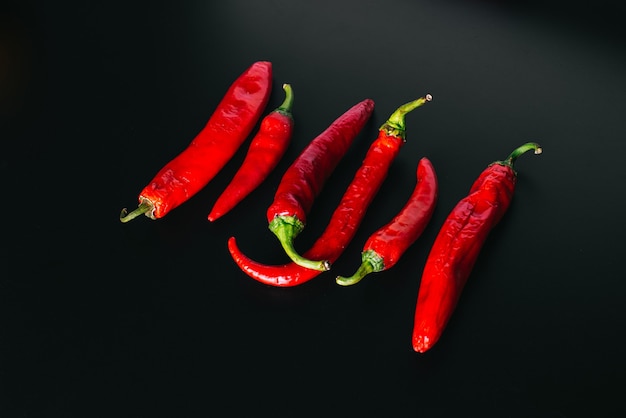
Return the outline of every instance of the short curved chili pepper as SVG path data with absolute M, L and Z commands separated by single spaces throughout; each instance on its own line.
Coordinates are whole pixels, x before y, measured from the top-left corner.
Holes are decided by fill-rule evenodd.
M 272 83 L 272 63 L 267 61 L 259 61 L 254 63 L 232 83 L 205 126 L 182 152 L 164 166 L 138 195 L 139 206 L 129 214 L 124 208 L 120 215 L 121 222 L 127 222 L 143 214 L 152 219 L 162 218 L 172 210 L 188 200 L 212 180 L 215 176 L 233 156 L 257 123 L 269 99 Z
M 425 157 L 420 160 L 416 171 L 417 183 L 411 195 L 404 206 L 391 221 L 376 231 L 366 240 L 361 253 L 362 263 L 351 277 L 337 276 L 336 282 L 341 285 L 346 286 L 355 284 L 370 273 L 388 270 L 396 264 L 410 246 L 420 237 L 433 215 L 438 195 L 438 183 L 435 170 L 430 160 Z
M 404 120 L 406 113 L 431 100 L 432 96 L 428 95 L 399 107 L 381 127 L 377 138 L 371 145 L 364 159 L 334 212 L 325 230 L 303 257 L 310 260 L 325 260 L 329 266 L 341 255 L 352 239 L 362 220 L 369 205 L 378 191 L 388 172 L 388 168 L 397 155 L 405 140 L 405 127 Z M 257 281 L 273 286 L 290 287 L 302 284 L 319 275 L 322 271 L 305 267 L 293 262 L 280 265 L 266 265 L 255 261 L 244 255 L 237 245 L 235 238 L 231 237 L 228 242 L 228 247 L 233 259 L 240 269 Z
M 497 161 L 489 165 L 474 182 L 467 196 L 460 200 L 445 220 L 434 242 L 425 264 L 418 293 L 412 339 L 414 351 L 422 353 L 430 349 L 440 338 L 454 310 L 483 245 L 491 231 L 504 215 L 509 207 L 514 193 L 517 176 L 513 164 L 520 155 L 532 149 L 537 155 L 543 151 L 537 143 L 529 142 L 517 148 L 504 161 Z
M 365 99 L 352 107 L 331 123 L 329 127 L 311 141 L 285 172 L 279 184 L 272 203 L 269 207 L 266 214 L 270 229 L 277 237 L 288 256 L 296 263 L 308 268 L 319 270 L 326 270 L 330 268 L 322 263 L 313 263 L 303 259 L 294 248 L 294 238 L 304 229 L 306 222 L 306 217 L 319 193 L 332 173 L 370 117 L 374 108 L 374 101 L 370 99 Z
M 229 184 L 216 201 L 208 216 L 208 221 L 214 221 L 227 213 L 231 210 L 260 185 L 277 165 L 285 153 L 291 140 L 294 126 L 294 120 L 291 111 L 293 103 L 293 93 L 290 84 L 284 84 L 283 88 L 286 94 L 283 102 L 280 106 L 263 118 L 259 130 L 252 140 L 245 158 L 240 167 Z

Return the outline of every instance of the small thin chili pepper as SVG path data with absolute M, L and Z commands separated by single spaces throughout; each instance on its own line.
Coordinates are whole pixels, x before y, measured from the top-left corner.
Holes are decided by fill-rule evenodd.
M 325 260 L 329 266 L 341 255 L 352 239 L 362 220 L 368 207 L 387 175 L 390 164 L 394 160 L 405 141 L 406 135 L 404 120 L 406 113 L 431 100 L 432 96 L 428 95 L 399 107 L 380 128 L 377 138 L 371 145 L 364 159 L 334 212 L 325 230 L 303 257 L 309 260 Z M 273 286 L 284 287 L 291 287 L 307 282 L 322 273 L 322 271 L 301 266 L 293 261 L 282 265 L 266 265 L 255 261 L 244 255 L 238 247 L 235 238 L 231 237 L 228 242 L 228 247 L 233 259 L 240 269 L 257 281 Z
M 272 63 L 267 61 L 259 61 L 254 63 L 233 82 L 205 126 L 192 141 L 189 146 L 162 168 L 138 196 L 139 206 L 129 214 L 124 208 L 119 216 L 122 222 L 127 222 L 143 214 L 154 220 L 163 217 L 172 210 L 188 200 L 212 180 L 215 176 L 233 156 L 252 130 L 259 119 L 269 99 L 272 83 Z
M 434 242 L 425 264 L 418 293 L 412 339 L 414 351 L 422 353 L 430 349 L 440 338 L 457 304 L 463 289 L 479 255 L 480 251 L 490 232 L 505 214 L 510 205 L 515 189 L 517 174 L 513 166 L 516 159 L 525 152 L 533 149 L 535 154 L 539 154 L 543 151 L 537 143 L 529 142 L 515 149 L 505 160 L 492 162 L 479 176 L 472 185 L 468 195 L 459 201 L 445 220 Z
M 434 168 L 430 160 L 424 157 L 420 160 L 416 171 L 417 183 L 411 195 L 404 206 L 391 221 L 373 233 L 364 244 L 361 255 L 362 263 L 351 277 L 337 276 L 336 282 L 341 285 L 346 286 L 358 283 L 362 278 L 371 273 L 387 270 L 395 265 L 406 251 L 421 235 L 429 222 L 434 212 L 438 195 L 438 182 Z
M 311 141 L 286 171 L 281 179 L 273 200 L 266 213 L 269 228 L 277 237 L 288 256 L 295 262 L 305 267 L 317 270 L 326 270 L 330 267 L 318 262 L 312 263 L 302 258 L 294 248 L 294 238 L 304 229 L 306 222 L 306 217 L 319 193 L 332 173 L 370 117 L 374 108 L 374 101 L 366 98 L 349 109 L 339 117 L 326 129 Z
M 239 203 L 262 183 L 276 166 L 285 153 L 292 137 L 294 121 L 291 111 L 293 102 L 293 93 L 290 84 L 284 84 L 283 88 L 286 94 L 283 103 L 262 120 L 259 130 L 251 142 L 246 156 L 240 167 L 229 184 L 216 201 L 208 216 L 208 221 L 214 221 L 227 213 Z

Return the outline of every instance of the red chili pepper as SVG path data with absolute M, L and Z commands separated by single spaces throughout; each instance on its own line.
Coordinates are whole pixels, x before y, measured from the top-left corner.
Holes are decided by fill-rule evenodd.
M 291 140 L 294 125 L 294 121 L 291 111 L 293 100 L 292 87 L 288 84 L 284 84 L 283 88 L 286 94 L 284 101 L 280 106 L 266 116 L 262 121 L 258 132 L 252 140 L 246 156 L 241 166 L 229 184 L 217 200 L 208 216 L 209 221 L 214 221 L 227 213 L 239 203 L 262 183 L 277 165 L 284 154 Z
M 537 143 L 526 143 L 514 150 L 505 160 L 492 163 L 482 172 L 472 186 L 468 195 L 458 202 L 444 222 L 434 242 L 425 264 L 418 293 L 412 339 L 414 351 L 422 353 L 430 349 L 440 338 L 454 310 L 481 249 L 490 232 L 507 211 L 514 194 L 517 174 L 513 167 L 515 160 L 522 154 L 532 149 L 537 155 L 543 151 Z
M 260 117 L 268 101 L 272 83 L 272 63 L 264 60 L 254 63 L 233 82 L 205 126 L 185 150 L 164 166 L 138 196 L 139 204 L 138 208 L 129 213 L 123 208 L 120 217 L 121 222 L 127 222 L 142 214 L 152 219 L 161 218 L 172 210 L 188 200 L 205 186 L 224 166 L 233 156 L 252 130 Z
M 419 238 L 429 222 L 435 209 L 438 193 L 438 182 L 434 168 L 430 160 L 424 157 L 419 162 L 416 172 L 417 182 L 413 192 L 404 206 L 392 220 L 372 234 L 364 244 L 361 256 L 362 262 L 357 271 L 350 277 L 337 276 L 336 283 L 345 286 L 354 284 L 358 282 L 369 273 L 387 270 L 394 266 L 410 246 Z
M 318 262 L 314 263 L 303 259 L 294 248 L 294 238 L 304 229 L 307 215 L 314 202 L 327 180 L 345 154 L 356 137 L 372 114 L 374 107 L 374 101 L 370 99 L 365 99 L 352 107 L 339 117 L 325 130 L 311 141 L 287 170 L 283 176 L 275 194 L 274 199 L 266 213 L 269 224 L 269 229 L 276 235 L 287 254 L 295 262 L 301 264 L 305 267 L 318 270 L 327 270 L 328 266 Z
M 331 219 L 325 230 L 303 257 L 309 260 L 326 260 L 326 264 L 330 266 L 343 252 L 352 239 L 362 220 L 368 207 L 387 175 L 389 167 L 405 141 L 405 129 L 404 120 L 406 113 L 431 100 L 431 95 L 427 96 L 408 103 L 397 109 L 385 124 L 381 126 L 377 139 L 372 143 L 361 165 L 332 215 Z M 306 282 L 321 274 L 321 270 L 304 267 L 294 262 L 281 265 L 266 265 L 255 261 L 244 255 L 238 247 L 235 238 L 231 237 L 228 242 L 229 250 L 234 261 L 245 273 L 256 280 L 266 284 L 282 287 L 295 286 Z

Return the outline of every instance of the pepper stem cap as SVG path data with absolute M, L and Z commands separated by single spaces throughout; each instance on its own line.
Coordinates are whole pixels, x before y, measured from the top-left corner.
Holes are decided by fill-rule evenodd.
M 327 260 L 310 260 L 299 254 L 294 245 L 294 238 L 304 229 L 304 225 L 300 220 L 293 216 L 276 216 L 269 224 L 269 228 L 279 240 L 284 250 L 290 259 L 296 264 L 306 268 L 321 271 L 326 271 L 330 269 L 331 263 Z
M 426 93 L 426 95 L 410 102 L 404 104 L 395 110 L 387 120 L 380 128 L 379 130 L 385 131 L 389 135 L 398 137 L 404 140 L 406 136 L 405 120 L 406 114 L 432 100 L 432 95 Z
M 362 262 L 360 266 L 353 275 L 348 277 L 340 276 L 336 276 L 336 283 L 343 286 L 347 286 L 355 284 L 362 280 L 368 274 L 381 271 L 385 269 L 384 260 L 379 254 L 372 250 L 367 250 L 362 253 Z
M 125 208 L 122 209 L 120 215 L 120 221 L 124 223 L 128 222 L 133 219 L 143 214 L 147 216 L 152 219 L 155 219 L 152 213 L 154 209 L 154 205 L 148 199 L 143 199 L 136 209 L 130 212 Z
M 282 113 L 286 115 L 291 116 L 291 110 L 293 106 L 294 97 L 293 96 L 293 91 L 291 85 L 285 82 L 282 87 L 285 92 L 285 98 L 283 102 L 275 111 Z
M 538 143 L 534 142 L 527 142 L 514 150 L 510 153 L 508 157 L 504 160 L 494 162 L 494 164 L 498 164 L 507 166 L 514 170 L 514 164 L 518 157 L 527 152 L 533 150 L 535 155 L 541 154 L 543 152 L 542 148 Z

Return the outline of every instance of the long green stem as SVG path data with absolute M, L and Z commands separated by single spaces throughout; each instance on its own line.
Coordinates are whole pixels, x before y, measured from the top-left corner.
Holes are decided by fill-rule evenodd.
M 309 260 L 298 253 L 294 246 L 294 238 L 303 230 L 304 226 L 302 222 L 293 216 L 277 216 L 269 223 L 269 228 L 276 236 L 279 240 L 285 252 L 293 262 L 303 267 L 320 271 L 326 271 L 330 269 L 330 262 L 327 260 Z
M 528 151 L 533 150 L 535 155 L 541 154 L 542 150 L 541 146 L 537 143 L 533 142 L 528 142 L 518 147 L 512 151 L 506 159 L 501 161 L 496 161 L 495 164 L 499 164 L 508 166 L 514 169 L 514 164 L 517 158 Z
M 423 97 L 404 104 L 395 110 L 394 112 L 380 128 L 380 130 L 384 130 L 389 135 L 395 136 L 404 139 L 406 135 L 405 120 L 406 114 L 427 102 L 432 100 L 432 96 L 428 94 Z
M 528 142 L 515 149 L 507 158 L 506 160 L 512 165 L 519 156 L 530 150 L 534 150 L 534 154 L 542 154 L 542 149 L 540 145 L 534 142 Z
M 362 263 L 354 274 L 348 277 L 340 276 L 336 276 L 336 283 L 340 285 L 345 286 L 356 284 L 368 274 L 381 271 L 385 269 L 384 260 L 379 254 L 372 250 L 367 250 L 362 253 Z
M 285 92 L 285 98 L 283 102 L 276 110 L 290 116 L 291 114 L 291 110 L 293 106 L 293 91 L 290 84 L 285 83 L 282 87 Z
M 143 214 L 153 219 L 154 219 L 151 213 L 154 208 L 153 204 L 147 200 L 143 200 L 136 209 L 129 213 L 126 208 L 122 209 L 120 216 L 120 221 L 125 223 Z

